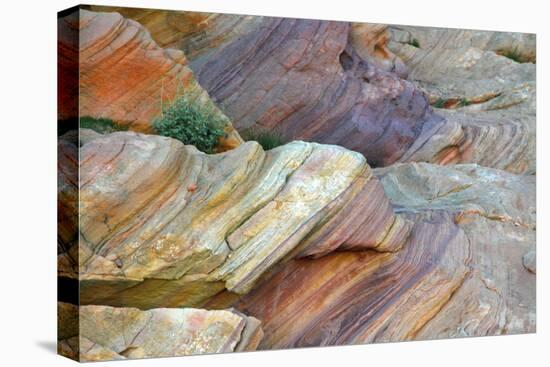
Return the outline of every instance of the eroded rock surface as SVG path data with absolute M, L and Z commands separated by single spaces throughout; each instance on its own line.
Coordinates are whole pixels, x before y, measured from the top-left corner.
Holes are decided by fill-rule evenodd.
M 390 50 L 387 45 L 390 35 L 388 25 L 368 23 L 352 23 L 350 34 L 350 41 L 353 47 L 362 59 L 367 60 L 383 70 L 394 72 L 401 77 L 406 78 L 408 74 L 407 68 L 401 59 Z
M 373 165 L 387 165 L 403 157 L 414 142 L 428 140 L 434 132 L 447 122 L 433 115 L 426 98 L 412 83 L 361 58 L 350 43 L 351 27 L 349 23 L 308 20 L 263 18 L 261 24 L 251 23 L 249 32 L 226 43 L 204 57 L 191 62 L 199 81 L 223 107 L 238 129 L 257 128 L 276 130 L 287 139 L 299 139 L 337 145 L 363 153 Z
M 389 48 L 404 61 L 409 71 L 409 79 L 415 82 L 428 96 L 432 104 L 437 107 L 437 112 L 461 127 L 463 136 L 454 144 L 436 154 L 431 150 L 421 159 L 421 155 L 413 156 L 411 160 L 425 160 L 441 163 L 475 163 L 516 173 L 535 173 L 536 75 L 536 43 L 534 34 L 526 34 L 433 28 L 391 26 Z M 428 159 L 431 154 L 434 158 Z
M 410 213 L 424 213 L 434 211 L 454 212 L 456 222 L 465 232 L 471 245 L 471 273 L 462 286 L 436 316 L 428 322 L 418 335 L 421 339 L 463 336 L 477 336 L 534 332 L 536 308 L 535 298 L 536 286 L 535 275 L 523 267 L 522 258 L 527 251 L 535 251 L 536 208 L 534 176 L 516 175 L 475 165 L 461 165 L 453 167 L 440 167 L 424 164 L 401 165 L 379 170 L 376 173 L 383 183 L 386 193 L 394 203 Z
M 190 64 L 200 82 L 223 108 L 238 129 L 273 130 L 288 140 L 298 139 L 340 145 L 362 153 L 377 167 L 395 162 L 422 161 L 445 164 L 456 163 L 476 163 L 517 173 L 533 173 L 535 169 L 535 68 L 536 52 L 534 35 L 464 30 L 389 26 L 376 24 L 335 22 L 232 15 L 100 7 L 91 8 L 119 12 L 148 26 L 157 42 L 184 50 L 191 60 Z M 428 103 L 438 107 L 434 113 Z
M 78 165 L 78 136 L 75 134 L 71 134 L 58 139 L 58 178 L 57 182 L 58 206 L 58 239 L 57 243 L 58 265 L 58 274 L 72 278 L 76 278 L 78 271 Z
M 462 283 L 468 272 L 468 243 L 463 232 L 447 217 L 435 216 L 429 220 L 418 221 L 403 249 L 396 253 L 354 252 L 333 253 L 317 260 L 306 259 L 295 260 L 283 265 L 252 292 L 235 301 L 235 295 L 221 294 L 208 303 L 207 307 L 224 307 L 229 303 L 262 319 L 265 335 L 260 348 L 265 349 L 350 344 L 383 341 L 402 341 L 414 337 L 419 330 L 451 296 Z
M 334 253 L 322 258 L 297 260 L 281 265 L 250 293 L 241 297 L 225 292 L 215 297 L 206 307 L 215 308 L 233 305 L 242 311 L 262 320 L 265 336 L 260 347 L 265 349 L 374 342 L 535 332 L 535 277 L 522 264 L 524 252 L 535 249 L 535 222 L 534 177 L 513 174 L 472 165 L 445 167 L 428 164 L 398 164 L 391 167 L 374 170 L 397 212 L 415 223 L 410 235 L 402 249 L 395 253 Z
M 62 18 L 58 26 L 81 31 L 80 46 L 68 32 L 60 42 L 61 68 L 70 67 L 69 55 L 81 50 L 81 105 L 84 115 L 107 117 L 134 130 L 148 132 L 165 94 L 172 99 L 180 85 L 200 105 L 216 109 L 206 90 L 238 127 L 277 131 L 289 140 L 300 139 L 344 146 L 295 141 L 265 152 L 257 142 L 242 143 L 239 137 L 224 146 L 225 153 L 208 155 L 170 138 L 124 131 L 103 135 L 84 129 L 63 135 L 58 141 L 60 232 L 58 243 L 59 277 L 80 292 L 80 340 L 75 306 L 60 302 L 60 349 L 63 354 L 89 360 L 118 359 L 264 349 L 535 332 L 536 215 L 535 186 L 535 173 L 535 52 L 533 36 L 477 31 L 465 31 L 336 22 L 120 8 L 122 14 L 81 11 L 80 18 Z M 70 108 L 59 114 L 64 118 L 74 113 Z
M 145 308 L 158 307 L 195 306 L 224 289 L 240 294 L 247 293 L 264 273 L 278 263 L 294 257 L 318 257 L 335 250 L 357 250 L 372 249 L 380 252 L 397 251 L 411 230 L 412 223 L 394 213 L 381 187 L 362 155 L 340 147 L 296 141 L 266 152 L 256 142 L 248 142 L 231 151 L 210 156 L 170 138 L 127 132 L 118 132 L 91 139 L 80 148 L 80 240 L 79 259 L 81 302 L 85 304 L 104 304 Z M 59 256 L 63 259 L 71 253 L 72 248 Z
M 423 161 L 446 164 L 455 163 L 476 163 L 517 173 L 533 173 L 535 169 L 535 65 L 536 58 L 534 35 L 464 30 L 390 26 L 375 24 L 318 21 L 232 15 L 100 7 L 91 7 L 96 10 L 117 11 L 148 26 L 157 42 L 184 50 L 188 56 L 200 82 L 223 108 L 238 129 L 274 130 L 288 140 L 298 139 L 340 145 L 364 154 L 374 166 L 387 165 L 394 162 Z M 454 110 L 433 112 L 428 103 Z M 520 63 L 502 55 L 511 55 Z
M 161 114 L 162 108 L 167 106 L 175 99 L 183 95 L 191 101 L 213 112 L 224 122 L 227 135 L 220 143 L 220 149 L 224 150 L 232 148 L 240 144 L 242 140 L 227 117 L 212 102 L 207 93 L 197 82 L 182 51 L 174 49 L 163 49 L 152 40 L 149 31 L 136 21 L 124 18 L 118 13 L 100 13 L 81 10 L 79 12 L 58 20 L 59 33 L 64 36 L 59 40 L 60 48 L 60 74 L 71 76 L 71 72 L 76 66 L 79 76 L 67 84 L 80 86 L 78 90 L 62 90 L 60 109 L 60 116 L 66 119 L 71 117 L 86 116 L 111 119 L 117 124 L 135 131 L 152 132 L 152 121 Z M 79 111 L 64 110 L 73 106 L 71 99 L 79 99 Z M 77 66 L 69 62 L 78 60 Z
M 153 36 L 157 41 L 184 50 L 191 60 L 190 64 L 200 83 L 223 109 L 240 132 L 247 129 L 274 130 L 286 140 L 302 140 L 339 145 L 363 153 L 373 165 L 384 165 L 392 163 L 405 155 L 413 143 L 430 145 L 430 137 L 448 123 L 444 119 L 433 115 L 427 99 L 412 83 L 400 77 L 406 73 L 403 63 L 385 47 L 386 29 L 377 26 L 353 27 L 349 23 L 339 22 L 183 12 L 149 11 L 141 13 L 135 9 L 111 9 L 139 21 L 153 31 Z M 159 26 L 161 19 L 171 19 L 166 26 Z
M 59 315 L 64 321 L 64 328 L 60 329 L 58 348 L 61 354 L 83 362 L 95 361 L 193 355 L 200 354 L 222 353 L 255 349 L 262 336 L 262 332 L 259 321 L 232 310 L 209 310 L 187 308 L 179 309 L 162 308 L 143 311 L 133 308 L 116 308 L 105 306 L 85 306 L 77 307 L 70 304 L 59 303 Z M 79 320 L 75 317 L 78 312 Z

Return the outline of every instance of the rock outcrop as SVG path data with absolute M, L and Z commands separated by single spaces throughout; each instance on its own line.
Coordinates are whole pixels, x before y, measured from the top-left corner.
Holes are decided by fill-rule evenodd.
M 57 210 L 58 236 L 57 246 L 58 262 L 58 275 L 77 279 L 78 269 L 78 183 L 78 136 L 64 136 L 58 139 L 58 164 L 57 168 L 58 178 L 57 182 L 58 206 Z
M 533 173 L 535 169 L 535 97 L 535 44 L 533 35 L 479 31 L 390 26 L 375 24 L 319 21 L 246 16 L 101 7 L 91 7 L 98 10 L 117 11 L 148 26 L 157 42 L 184 50 L 191 60 L 190 64 L 201 84 L 223 108 L 237 129 L 274 130 L 288 140 L 297 139 L 339 145 L 363 153 L 372 165 L 383 166 L 396 162 L 424 161 L 443 164 L 460 163 L 475 163 L 516 173 Z M 437 107 L 452 107 L 453 111 L 429 108 L 430 103 Z M 518 59 L 519 63 L 503 55 Z
M 229 117 L 239 131 L 249 129 L 274 130 L 286 140 L 302 140 L 339 145 L 363 153 L 372 165 L 388 165 L 404 156 L 415 141 L 419 144 L 430 145 L 430 137 L 448 123 L 444 119 L 433 115 L 427 99 L 413 84 L 393 72 L 397 69 L 401 74 L 406 73 L 401 62 L 384 46 L 385 32 L 375 27 L 352 27 L 350 23 L 295 19 L 289 19 L 218 14 L 214 15 L 186 12 L 149 11 L 145 13 L 129 10 L 110 8 L 141 22 L 148 28 L 155 29 L 153 36 L 157 41 L 184 50 L 190 58 L 190 67 L 194 70 L 198 80 Z M 159 19 L 172 19 L 169 26 L 158 28 Z M 359 56 L 358 51 L 363 55 L 375 55 L 372 62 Z M 92 9 L 109 10 L 104 7 Z
M 60 354 L 83 362 L 94 361 L 176 356 L 254 350 L 263 336 L 259 321 L 233 310 L 218 310 L 211 311 L 200 309 L 173 309 L 163 308 L 144 311 L 133 308 L 116 308 L 105 306 L 84 306 L 78 307 L 65 303 L 59 303 L 59 317 L 64 320 L 63 327 L 58 331 L 59 339 L 58 347 Z M 78 312 L 79 318 L 75 317 Z
M 85 361 L 154 357 L 267 349 L 523 333 L 536 331 L 535 69 L 536 55 L 533 36 L 479 31 L 465 31 L 293 19 L 87 6 L 107 13 L 85 11 L 58 20 L 61 81 L 69 83 L 74 77 L 74 56 L 80 56 L 80 114 L 109 119 L 134 131 L 103 134 L 86 129 L 65 132 L 58 140 L 58 273 L 60 284 L 59 353 Z M 205 154 L 172 138 L 152 135 L 151 121 L 180 93 L 227 121 L 226 136 L 215 154 Z M 266 151 L 256 142 L 243 142 L 232 125 L 239 129 L 273 130 L 291 142 Z M 76 89 L 60 90 L 60 119 L 78 118 L 70 101 Z
M 81 161 L 80 286 L 82 303 L 142 308 L 199 306 L 209 309 L 233 307 L 262 321 L 264 332 L 261 348 L 346 344 L 534 331 L 534 274 L 524 267 L 524 254 L 534 250 L 535 235 L 534 176 L 522 176 L 472 165 L 444 167 L 427 164 L 399 164 L 372 172 L 361 155 L 335 146 L 296 142 L 265 152 L 253 141 L 228 152 L 209 156 L 170 138 L 121 132 L 93 138 L 80 148 Z M 395 205 L 395 215 L 386 194 Z
M 367 60 L 383 70 L 396 73 L 399 77 L 406 78 L 408 74 L 407 68 L 401 59 L 394 54 L 387 46 L 390 35 L 388 25 L 367 23 L 352 23 L 349 37 L 353 48 L 363 60 Z
M 205 306 L 209 308 L 226 307 L 229 303 L 261 319 L 265 334 L 260 349 L 354 344 L 383 341 L 401 341 L 413 338 L 427 321 L 431 319 L 461 285 L 468 273 L 469 247 L 465 235 L 450 219 L 443 216 L 435 216 L 427 220 L 419 221 L 413 228 L 410 237 L 402 250 L 395 253 L 355 252 L 334 253 L 315 260 L 307 259 L 295 260 L 283 265 L 252 292 L 235 301 L 235 295 L 222 293 Z
M 372 249 L 380 252 L 395 251 L 402 246 L 411 229 L 410 221 L 395 215 L 380 185 L 362 155 L 339 147 L 296 141 L 266 152 L 256 142 L 248 142 L 231 151 L 210 156 L 170 138 L 127 132 L 118 132 L 91 139 L 80 148 L 80 244 L 78 260 L 80 277 L 80 301 L 84 304 L 103 304 L 144 308 L 186 306 L 195 306 L 224 289 L 240 294 L 248 292 L 262 275 L 277 263 L 293 257 L 318 257 L 335 250 L 357 250 Z M 74 250 L 70 249 L 59 258 L 68 258 Z
M 64 119 L 81 116 L 111 119 L 117 124 L 134 131 L 152 132 L 152 122 L 174 99 L 184 96 L 191 101 L 214 113 L 221 121 L 225 121 L 226 136 L 220 142 L 219 150 L 231 149 L 240 144 L 242 140 L 227 117 L 219 110 L 196 80 L 185 56 L 181 50 L 160 48 L 151 38 L 148 30 L 135 21 L 124 18 L 119 13 L 97 13 L 81 10 L 76 13 L 58 20 L 59 34 L 64 35 L 59 41 L 60 74 L 69 77 L 77 71 L 76 80 L 67 81 L 67 85 L 77 85 L 79 90 L 61 89 L 60 117 Z M 77 98 L 79 111 L 70 110 Z M 74 66 L 74 60 L 78 60 L 78 64 Z
M 436 154 L 432 151 L 411 157 L 412 160 L 425 160 L 441 163 L 475 163 L 516 173 L 534 173 L 536 162 L 535 156 L 536 66 L 535 34 L 525 34 L 432 28 L 391 26 L 390 31 L 391 35 L 388 47 L 405 62 L 409 71 L 409 76 L 428 96 L 432 104 L 437 107 L 437 112 L 461 127 L 462 135 L 457 142 Z M 428 159 L 431 154 L 434 158 Z
M 232 40 L 191 64 L 199 81 L 215 100 L 223 104 L 224 110 L 233 121 L 237 129 L 256 128 L 275 130 L 287 139 L 298 139 L 338 145 L 363 153 L 373 165 L 386 165 L 395 162 L 406 154 L 415 141 L 427 141 L 446 121 L 433 115 L 426 97 L 411 83 L 359 57 L 350 43 L 349 36 L 351 27 L 349 23 L 308 20 L 263 18 L 261 24 L 251 23 L 249 32 Z
M 418 213 L 443 210 L 454 213 L 456 223 L 461 227 L 468 237 L 471 248 L 470 275 L 445 306 L 423 329 L 416 337 L 424 339 L 465 336 L 478 336 L 535 332 L 536 286 L 535 275 L 523 268 L 524 253 L 535 252 L 536 209 L 534 176 L 515 175 L 498 170 L 484 168 L 474 165 L 462 165 L 445 168 L 429 165 L 419 164 L 390 167 L 376 172 L 392 202 L 409 212 Z
M 248 33 L 252 24 L 262 22 L 263 17 L 247 16 L 232 14 L 206 13 L 200 12 L 135 8 L 94 5 L 87 5 L 86 8 L 95 12 L 116 12 L 127 18 L 135 20 L 146 27 L 157 44 L 164 47 L 183 50 L 185 54 L 190 60 L 194 60 L 211 52 L 213 47 L 222 45 L 241 35 Z
M 294 260 L 273 271 L 256 289 L 244 296 L 221 293 L 205 306 L 211 308 L 232 306 L 262 320 L 265 336 L 260 346 L 264 349 L 425 339 L 522 333 L 535 331 L 535 275 L 523 267 L 522 261 L 525 251 L 534 251 L 535 225 L 534 177 L 515 175 L 474 165 L 462 165 L 448 168 L 427 164 L 400 164 L 375 171 L 390 199 L 395 203 L 397 212 L 416 223 L 404 248 L 396 253 L 334 253 L 320 259 Z

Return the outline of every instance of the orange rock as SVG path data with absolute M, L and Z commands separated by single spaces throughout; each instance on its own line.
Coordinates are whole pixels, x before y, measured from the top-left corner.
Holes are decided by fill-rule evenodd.
M 197 82 L 182 51 L 173 49 L 163 49 L 152 40 L 148 31 L 136 21 L 126 19 L 117 13 L 97 13 L 81 10 L 78 18 L 73 15 L 59 19 L 60 32 L 65 36 L 59 40 L 60 60 L 68 62 L 60 62 L 60 75 L 74 84 L 70 60 L 74 60 L 74 53 L 79 54 L 79 67 L 80 77 L 78 85 L 80 89 L 79 100 L 80 116 L 88 116 L 111 119 L 117 124 L 134 131 L 151 133 L 153 120 L 160 115 L 162 109 L 182 95 L 205 108 L 214 111 L 226 125 L 226 137 L 220 140 L 218 151 L 230 150 L 242 143 L 242 139 L 233 128 L 230 121 L 215 105 Z M 60 116 L 64 118 L 75 117 L 76 111 L 70 103 L 75 93 L 69 91 L 61 94 Z

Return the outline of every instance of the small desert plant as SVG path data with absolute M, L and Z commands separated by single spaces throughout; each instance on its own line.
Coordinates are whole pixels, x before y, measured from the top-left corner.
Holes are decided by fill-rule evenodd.
M 464 98 L 461 98 L 458 104 L 458 107 L 464 107 L 470 105 L 471 103 L 468 99 Z
M 420 44 L 418 40 L 419 39 L 414 38 L 408 42 L 408 44 L 414 47 L 419 48 L 420 48 Z
M 435 108 L 444 108 L 445 106 L 446 100 L 442 98 L 439 98 L 431 105 Z
M 507 50 L 500 52 L 500 56 L 501 55 L 510 59 L 514 61 L 519 63 L 522 61 L 522 57 L 517 47 L 515 47 L 515 48 L 511 50 Z
M 473 104 L 468 99 L 464 98 L 462 98 L 458 100 L 454 99 L 450 99 L 438 98 L 435 102 L 430 105 L 435 108 L 450 108 L 463 107 Z
M 177 99 L 168 107 L 163 110 L 162 115 L 153 121 L 153 127 L 159 135 L 171 137 L 181 141 L 187 145 L 193 145 L 198 149 L 207 153 L 212 153 L 220 138 L 225 135 L 224 128 L 225 124 L 221 117 L 215 113 L 213 109 L 209 109 L 192 102 L 185 96 Z
M 243 139 L 247 141 L 257 141 L 261 145 L 264 150 L 270 150 L 279 146 L 285 144 L 284 140 L 280 133 L 276 131 L 271 131 L 265 130 L 261 131 L 257 131 L 250 128 L 250 129 L 245 130 L 242 134 Z
M 111 119 L 101 118 L 96 118 L 89 116 L 84 116 L 79 118 L 80 128 L 90 129 L 102 134 L 108 134 L 117 131 L 124 131 L 128 129 L 116 125 Z

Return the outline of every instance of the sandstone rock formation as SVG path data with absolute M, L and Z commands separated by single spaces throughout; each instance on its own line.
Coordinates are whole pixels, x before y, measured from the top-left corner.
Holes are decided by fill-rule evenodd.
M 127 18 L 132 19 L 145 26 L 153 38 L 161 47 L 165 47 L 183 50 L 185 54 L 190 60 L 194 60 L 212 51 L 212 47 L 224 44 L 239 36 L 249 32 L 250 25 L 255 23 L 260 24 L 264 17 L 246 16 L 231 14 L 208 13 L 198 12 L 135 8 L 92 5 L 85 6 L 95 12 L 116 12 Z
M 58 273 L 61 291 L 59 307 L 59 350 L 63 355 L 87 361 L 212 353 L 248 350 L 523 333 L 536 331 L 535 70 L 536 55 L 533 36 L 479 31 L 466 31 L 308 20 L 88 6 L 96 12 L 85 11 L 59 20 L 60 81 L 72 81 L 75 55 L 80 55 L 80 114 L 108 118 L 135 131 L 102 134 L 86 129 L 65 132 L 58 140 Z M 168 103 L 180 93 L 192 96 L 194 103 L 213 110 L 227 121 L 227 136 L 215 154 L 205 154 L 172 138 L 152 135 L 151 122 L 160 112 L 161 101 Z M 274 130 L 290 142 L 266 151 L 256 141 L 243 143 L 224 112 L 238 129 Z M 78 112 L 69 102 L 76 91 L 70 88 L 60 92 L 60 119 L 74 118 Z
M 354 49 L 363 60 L 367 60 L 383 70 L 394 72 L 401 77 L 406 78 L 408 74 L 407 68 L 401 59 L 395 55 L 392 51 L 388 49 L 387 45 L 390 35 L 388 31 L 388 26 L 380 24 L 362 23 L 352 23 L 349 38 Z
M 403 60 L 409 69 L 410 77 L 428 96 L 431 102 L 443 110 L 436 111 L 461 127 L 463 136 L 455 145 L 441 151 L 431 161 L 442 163 L 470 162 L 518 173 L 535 173 L 535 105 L 536 101 L 535 72 L 535 34 L 526 34 L 415 27 L 391 26 L 389 48 Z M 412 46 L 412 40 L 418 43 L 418 47 Z M 416 157 L 412 160 L 423 160 Z
M 64 276 L 76 279 L 78 272 L 78 174 L 78 148 L 77 146 L 78 136 L 72 137 L 69 136 L 58 139 L 58 185 L 57 189 L 58 197 L 58 248 L 57 252 L 58 256 L 58 274 Z
M 264 349 L 351 344 L 382 341 L 399 341 L 411 339 L 422 327 L 448 300 L 463 281 L 468 272 L 468 243 L 463 232 L 448 218 L 439 216 L 415 225 L 407 242 L 402 250 L 395 253 L 355 252 L 334 253 L 316 260 L 305 259 L 293 261 L 284 265 L 256 289 L 234 303 L 235 307 L 261 319 L 265 334 L 260 347 Z M 222 294 L 207 304 L 208 308 L 224 307 L 236 301 L 234 295 Z
M 362 155 L 339 147 L 297 141 L 266 152 L 255 142 L 249 142 L 231 151 L 215 155 L 207 155 L 170 138 L 126 132 L 119 132 L 91 139 L 80 148 L 80 244 L 78 260 L 80 276 L 80 301 L 84 304 L 104 304 L 145 308 L 159 307 L 196 306 L 225 288 L 242 295 L 251 289 L 258 278 L 276 264 L 290 257 L 317 257 L 337 249 L 348 250 L 373 249 L 382 252 L 399 250 L 412 227 L 409 221 L 394 214 L 381 186 Z M 66 259 L 74 250 L 70 249 L 59 256 Z
M 388 165 L 404 156 L 413 143 L 426 145 L 435 131 L 440 130 L 447 124 L 445 120 L 432 114 L 426 97 L 411 83 L 392 72 L 397 68 L 400 73 L 405 73 L 402 63 L 384 47 L 385 34 L 374 27 L 364 29 L 340 22 L 229 15 L 212 15 L 158 11 L 139 12 L 135 10 L 112 9 L 141 22 L 148 28 L 155 29 L 153 36 L 159 42 L 185 50 L 191 59 L 190 65 L 200 83 L 223 109 L 238 130 L 253 129 L 275 130 L 287 140 L 304 140 L 330 144 L 337 144 L 364 154 L 372 165 Z M 353 44 L 360 45 L 359 52 L 365 55 L 376 54 L 374 62 L 360 57 Z M 159 28 L 160 19 L 171 19 L 170 26 Z M 354 35 L 352 43 L 350 32 Z M 92 8 L 102 10 L 109 8 Z
M 60 340 L 58 347 L 61 354 L 83 362 L 93 361 L 193 355 L 254 350 L 262 336 L 262 331 L 258 320 L 231 310 L 210 311 L 199 309 L 171 309 L 165 308 L 143 311 L 133 308 L 114 308 L 106 306 L 82 306 L 78 308 L 70 304 L 59 303 L 59 317 L 64 320 L 63 327 L 58 331 Z M 79 318 L 74 317 L 78 311 Z
M 441 211 L 453 212 L 457 223 L 464 231 L 470 242 L 470 275 L 445 306 L 423 329 L 417 337 L 421 339 L 463 336 L 478 336 L 535 332 L 535 276 L 521 265 L 524 253 L 535 251 L 536 208 L 535 199 L 535 176 L 516 175 L 473 165 L 462 165 L 445 168 L 422 164 L 390 167 L 376 172 L 383 184 L 387 195 L 399 207 L 406 206 L 409 212 Z
M 136 131 L 151 132 L 153 120 L 161 114 L 162 109 L 171 103 L 174 99 L 184 95 L 190 100 L 213 112 L 225 122 L 227 135 L 220 143 L 220 150 L 230 149 L 240 144 L 242 140 L 225 115 L 213 104 L 208 95 L 196 81 L 183 52 L 173 49 L 163 49 L 152 40 L 148 31 L 141 25 L 116 13 L 97 13 L 81 10 L 76 13 L 58 20 L 59 34 L 64 35 L 59 41 L 60 74 L 69 77 L 77 71 L 76 80 L 68 80 L 66 84 L 79 86 L 79 90 L 61 89 L 60 118 L 78 117 L 78 111 L 74 111 L 72 100 L 79 99 L 79 115 L 111 119 L 116 123 Z M 78 66 L 74 65 L 74 59 L 78 60 Z
M 415 141 L 426 142 L 437 129 L 446 124 L 444 120 L 432 114 L 427 99 L 411 83 L 360 58 L 349 42 L 350 25 L 346 23 L 306 20 L 265 18 L 260 25 L 252 24 L 249 32 L 216 49 L 207 56 L 191 63 L 199 81 L 215 100 L 223 104 L 225 111 L 238 129 L 253 128 L 275 129 L 287 139 L 299 139 L 339 145 L 363 153 L 373 165 L 386 165 L 394 162 L 404 156 Z
M 79 60 L 78 49 L 79 37 L 78 33 L 70 28 L 79 22 L 79 12 L 75 11 L 63 17 L 58 17 L 57 26 L 58 41 L 57 44 L 57 80 L 58 84 L 57 95 L 57 105 L 58 121 L 66 121 L 63 123 L 67 125 L 67 121 L 78 117 L 79 79 Z M 72 129 L 76 128 L 78 124 L 73 124 Z M 69 130 L 68 125 L 65 129 Z
M 374 166 L 386 165 L 396 162 L 422 161 L 446 164 L 455 163 L 476 163 L 517 173 L 533 173 L 535 169 L 534 107 L 535 83 L 533 63 L 536 59 L 534 36 L 508 33 L 379 25 L 200 13 L 101 7 L 91 7 L 98 10 L 117 11 L 149 27 L 156 42 L 185 50 L 201 84 L 223 108 L 239 131 L 247 128 L 274 130 L 288 140 L 298 139 L 340 145 L 364 154 Z M 432 105 L 459 108 L 452 111 L 432 111 L 424 97 L 424 92 Z M 521 64 L 502 55 L 515 54 Z
M 426 164 L 400 164 L 375 171 L 398 212 L 416 223 L 403 249 L 395 253 L 335 253 L 316 260 L 302 259 L 283 264 L 250 293 L 241 297 L 223 292 L 205 306 L 211 308 L 233 306 L 246 313 L 262 320 L 265 336 L 259 348 L 265 349 L 374 342 L 522 333 L 535 331 L 535 276 L 522 266 L 522 256 L 527 251 L 534 251 L 535 223 L 534 177 L 515 175 L 474 165 L 461 165 L 447 168 Z
M 534 274 L 524 267 L 524 254 L 534 250 L 535 235 L 534 176 L 518 175 L 472 165 L 444 167 L 427 164 L 399 164 L 372 172 L 361 155 L 338 147 L 296 142 L 265 152 L 253 141 L 223 154 L 207 155 L 169 138 L 121 132 L 93 138 L 81 147 L 81 202 L 80 287 L 82 303 L 149 308 L 199 305 L 208 309 L 233 307 L 260 320 L 265 334 L 260 348 L 276 348 L 499 334 L 535 331 Z M 391 199 L 398 214 L 394 214 L 385 195 Z

